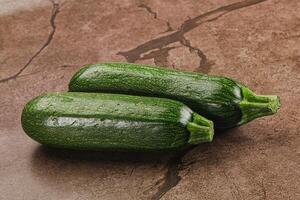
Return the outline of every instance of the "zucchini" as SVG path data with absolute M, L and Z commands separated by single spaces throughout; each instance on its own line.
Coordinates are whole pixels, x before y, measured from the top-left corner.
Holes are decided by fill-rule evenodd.
M 99 64 L 86 65 L 73 76 L 69 84 L 69 91 L 92 92 L 101 92 L 127 94 L 168 98 L 180 101 L 187 105 L 194 111 L 213 121 L 216 129 L 225 129 L 244 124 L 256 118 L 276 113 L 280 106 L 280 102 L 279 97 L 271 95 L 257 95 L 245 86 L 233 80 L 223 77 L 211 76 L 199 73 L 181 71 L 138 64 L 122 63 L 103 63 Z
M 139 151 L 158 150 L 170 150 L 213 140 L 213 123 L 201 116 L 195 113 L 183 103 L 169 99 L 159 98 L 143 97 L 115 94 L 87 93 L 65 92 L 63 93 L 50 93 L 39 96 L 27 103 L 22 113 L 22 127 L 28 136 L 40 143 L 52 147 L 74 149 L 107 150 L 135 150 Z

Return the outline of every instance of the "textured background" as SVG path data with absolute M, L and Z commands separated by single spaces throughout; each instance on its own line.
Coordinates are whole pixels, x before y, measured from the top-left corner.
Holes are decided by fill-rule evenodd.
M 300 0 L 185 0 L 149 1 L 128 0 L 112 1 L 108 0 L 58 1 L 36 0 L 0 0 L 0 192 L 0 199 L 54 199 L 123 199 L 223 199 L 227 200 L 238 199 L 264 200 L 300 199 L 300 142 L 299 138 L 300 126 Z M 35 96 L 48 91 L 62 91 L 67 89 L 67 84 L 72 74 L 84 64 L 103 61 L 125 61 L 160 65 L 179 69 L 227 76 L 242 81 L 258 93 L 277 94 L 281 97 L 282 107 L 277 115 L 256 120 L 246 125 L 217 136 L 211 144 L 200 145 L 190 151 L 178 156 L 170 155 L 156 155 L 97 153 L 70 152 L 47 150 L 26 136 L 20 127 L 20 113 L 26 102 Z

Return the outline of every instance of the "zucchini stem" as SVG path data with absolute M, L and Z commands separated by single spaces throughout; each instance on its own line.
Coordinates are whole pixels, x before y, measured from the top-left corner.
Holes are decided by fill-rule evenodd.
M 193 113 L 193 117 L 192 121 L 187 124 L 187 128 L 190 133 L 188 143 L 193 145 L 205 142 L 210 142 L 213 140 L 214 132 L 214 128 L 213 122 L 195 113 Z
M 240 122 L 239 121 L 239 125 L 241 125 L 253 120 L 254 119 L 260 117 L 274 114 L 277 112 L 281 105 L 279 97 L 274 95 L 257 95 L 249 89 L 245 87 L 241 88 L 243 96 L 243 99 L 239 104 L 242 114 L 242 118 Z

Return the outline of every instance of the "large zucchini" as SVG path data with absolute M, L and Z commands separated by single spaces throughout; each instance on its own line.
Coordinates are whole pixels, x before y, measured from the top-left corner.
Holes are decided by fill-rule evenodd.
M 213 137 L 213 123 L 197 114 L 182 103 L 177 101 L 162 98 L 142 97 L 116 94 L 84 93 L 67 92 L 63 93 L 51 93 L 40 96 L 30 101 L 25 107 L 22 113 L 22 125 L 25 132 L 32 138 L 42 144 L 54 147 L 76 149 L 141 150 L 139 151 L 156 150 L 167 150 L 176 149 L 198 143 L 211 141 Z
M 139 64 L 117 63 L 104 63 L 85 66 L 74 75 L 69 84 L 69 91 L 94 92 L 102 92 L 128 94 L 169 98 L 183 102 L 194 111 L 213 121 L 216 129 L 224 129 L 240 125 L 259 117 L 276 113 L 280 106 L 280 102 L 278 96 L 266 95 L 256 95 L 249 89 L 240 83 L 224 77 L 209 76 L 201 73 L 186 72 L 164 68 L 153 67 Z

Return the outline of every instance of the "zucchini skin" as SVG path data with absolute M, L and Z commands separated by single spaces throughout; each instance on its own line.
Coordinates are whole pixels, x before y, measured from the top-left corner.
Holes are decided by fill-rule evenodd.
M 213 125 L 211 121 L 202 118 L 182 103 L 173 100 L 158 98 L 142 97 L 116 94 L 84 93 L 67 92 L 63 93 L 50 93 L 39 96 L 27 103 L 22 113 L 22 126 L 27 135 L 42 144 L 53 147 L 72 149 L 105 150 L 134 150 L 138 151 L 159 150 L 171 150 L 180 148 L 189 145 L 212 140 L 213 134 Z M 196 130 L 192 128 L 196 126 Z
M 184 103 L 197 113 L 214 122 L 215 129 L 226 129 L 244 124 L 256 118 L 276 113 L 280 106 L 280 102 L 279 97 L 271 95 L 256 95 L 249 89 L 243 85 L 235 81 L 225 77 L 210 76 L 205 74 L 175 70 L 166 68 L 162 68 L 139 64 L 125 63 L 101 63 L 99 64 L 86 65 L 73 76 L 69 84 L 69 91 L 92 92 L 101 92 L 148 96 L 173 99 Z

